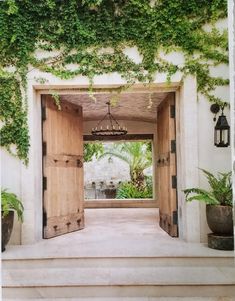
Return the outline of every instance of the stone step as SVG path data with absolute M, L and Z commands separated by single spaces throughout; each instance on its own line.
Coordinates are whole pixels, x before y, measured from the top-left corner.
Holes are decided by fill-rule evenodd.
M 123 297 L 125 298 L 119 297 L 114 298 L 110 297 L 95 298 L 97 297 L 88 298 L 84 297 L 86 298 L 59 298 L 56 300 L 61 301 L 234 301 L 235 297 L 135 297 L 129 297 Z M 56 299 L 40 298 L 36 298 L 18 299 L 17 297 L 17 301 L 53 301 Z M 4 301 L 16 301 L 16 299 L 10 299 L 6 298 L 8 299 L 4 299 Z
M 6 298 L 64 298 L 89 297 L 98 297 L 102 298 L 115 297 L 190 297 L 231 297 L 235 296 L 235 271 L 234 267 L 199 267 L 150 267 L 108 268 L 104 267 L 100 268 L 55 268 L 15 269 L 3 270 L 3 297 Z
M 128 300 L 127 298 L 132 301 L 137 295 L 140 296 L 139 301 L 152 300 L 156 299 L 148 299 L 154 297 L 158 300 L 156 296 L 165 296 L 166 300 L 170 297 L 174 300 L 180 301 L 183 297 L 185 301 L 192 300 L 192 296 L 200 296 L 201 300 L 226 301 L 235 300 L 234 293 L 234 288 L 227 286 L 218 286 L 214 287 L 210 286 L 141 286 L 132 286 L 124 287 L 120 286 L 116 287 L 115 286 L 109 287 L 104 286 L 102 287 L 94 287 L 90 288 L 84 287 L 62 287 L 54 288 L 56 287 L 40 288 L 23 288 L 19 289 L 15 288 L 10 290 L 8 289 L 3 289 L 3 300 L 5 301 L 9 299 L 12 300 L 44 300 L 49 298 L 49 300 L 56 300 L 60 301 L 64 299 L 67 300 L 92 300 L 98 296 L 99 298 L 93 300 L 106 301 L 111 301 L 112 296 L 120 296 L 118 301 Z M 177 299 L 173 296 L 178 296 L 178 299 Z M 75 297 L 80 295 L 80 298 Z M 85 297 L 89 295 L 89 298 Z M 130 296 L 132 297 L 125 297 Z
M 102 267 L 163 267 L 168 266 L 172 267 L 183 266 L 195 267 L 199 266 L 210 267 L 218 267 L 220 266 L 229 267 L 234 265 L 234 257 L 219 256 L 221 257 L 185 257 L 162 257 L 158 257 L 69 257 L 37 258 L 6 259 L 2 259 L 2 265 L 3 269 L 42 268 L 46 267 L 49 268 L 68 268 L 79 267 L 83 268 Z

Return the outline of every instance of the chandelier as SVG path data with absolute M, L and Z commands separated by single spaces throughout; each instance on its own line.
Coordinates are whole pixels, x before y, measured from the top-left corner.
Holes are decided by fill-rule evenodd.
M 127 128 L 120 125 L 118 122 L 111 113 L 110 110 L 110 102 L 105 103 L 108 105 L 108 111 L 106 115 L 98 122 L 95 128 L 92 128 L 91 134 L 95 136 L 119 136 L 126 135 L 127 133 Z

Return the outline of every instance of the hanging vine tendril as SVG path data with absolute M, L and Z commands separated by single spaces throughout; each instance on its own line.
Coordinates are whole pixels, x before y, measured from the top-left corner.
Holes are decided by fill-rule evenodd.
M 0 2 L 0 90 L 1 120 L 3 124 L 1 131 L 1 145 L 12 152 L 12 144 L 16 147 L 15 154 L 26 163 L 28 159 L 29 143 L 29 133 L 27 123 L 27 108 L 24 104 L 24 92 L 27 82 L 27 73 L 32 67 L 44 72 L 48 72 L 62 79 L 69 79 L 79 75 L 88 77 L 91 84 L 96 75 L 118 72 L 126 81 L 129 86 L 136 82 L 151 83 L 155 77 L 157 73 L 166 73 L 168 82 L 174 74 L 179 71 L 185 76 L 191 74 L 197 77 L 198 91 L 207 97 L 209 101 L 219 103 L 226 101 L 213 96 L 213 90 L 218 86 L 227 85 L 229 80 L 219 77 L 211 77 L 210 72 L 210 67 L 228 63 L 227 49 L 228 51 L 227 32 L 216 29 L 215 21 L 226 17 L 227 1 L 221 0 L 189 0 L 186 5 L 184 0 L 147 0 L 70 0 L 66 1 L 54 0 L 39 1 L 33 0 L 7 0 Z M 161 52 L 168 53 L 172 51 L 180 51 L 184 56 L 185 64 L 179 65 L 169 62 L 161 56 Z M 125 47 L 137 47 L 142 59 L 140 63 L 133 61 L 124 51 Z M 47 56 L 41 59 L 37 58 L 37 50 L 46 52 Z M 210 31 L 205 29 L 205 25 L 211 23 Z M 53 55 L 53 51 L 59 51 L 58 55 Z

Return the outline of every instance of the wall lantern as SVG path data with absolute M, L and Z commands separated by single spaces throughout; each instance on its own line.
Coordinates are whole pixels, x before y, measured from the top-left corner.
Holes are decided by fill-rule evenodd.
M 230 127 L 228 123 L 227 119 L 223 112 L 224 108 L 224 106 L 221 106 L 217 104 L 213 104 L 211 107 L 211 112 L 215 114 L 217 114 L 220 110 L 220 108 L 222 112 L 220 116 L 219 116 L 214 129 L 214 145 L 217 147 L 228 147 L 230 144 Z M 216 121 L 216 118 L 214 118 L 214 121 Z

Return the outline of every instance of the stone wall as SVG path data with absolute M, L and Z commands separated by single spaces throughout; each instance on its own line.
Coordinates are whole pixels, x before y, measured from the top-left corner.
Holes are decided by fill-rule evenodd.
M 110 159 L 106 157 L 99 160 L 94 157 L 92 161 L 84 163 L 84 174 L 85 196 L 88 199 L 94 199 L 98 198 L 99 199 L 106 198 L 104 193 L 101 192 L 104 188 L 112 186 L 116 188 L 120 182 L 130 181 L 129 165 L 121 160 L 117 158 L 113 157 Z M 145 170 L 145 175 L 152 175 L 152 167 Z

